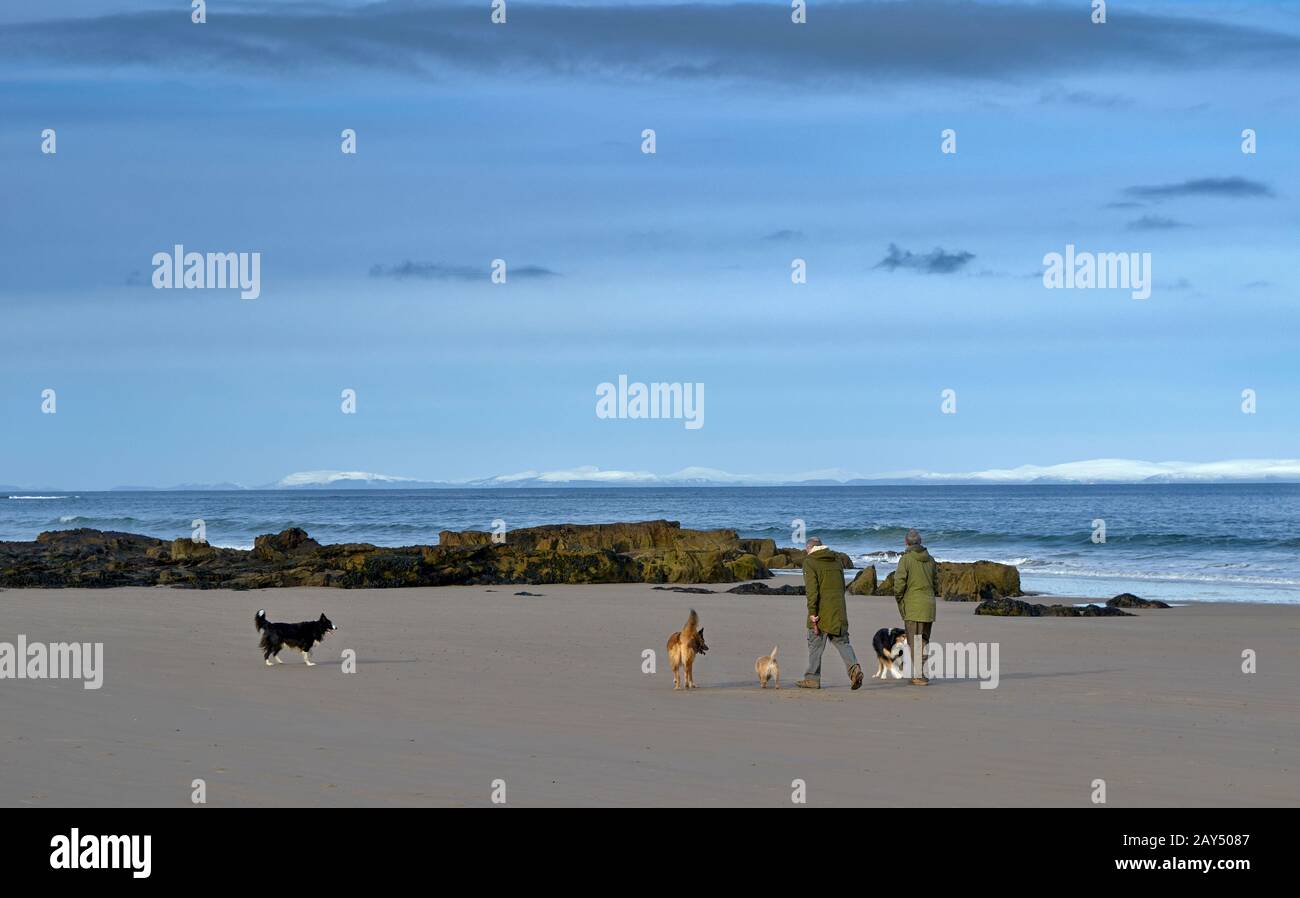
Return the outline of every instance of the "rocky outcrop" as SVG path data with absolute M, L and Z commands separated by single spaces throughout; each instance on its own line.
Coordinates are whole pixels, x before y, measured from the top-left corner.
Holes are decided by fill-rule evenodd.
M 321 545 L 299 527 L 257 537 L 253 550 L 220 548 L 187 539 L 166 541 L 141 535 L 84 529 L 45 532 L 32 542 L 0 542 L 0 587 L 94 587 L 166 585 L 196 588 L 263 588 L 287 586 L 325 586 L 346 588 L 497 584 L 544 584 L 643 582 L 659 584 L 730 583 L 768 579 L 773 567 L 800 567 L 805 556 L 803 550 L 779 547 L 771 539 L 740 539 L 734 529 L 691 530 L 669 520 L 628 523 L 541 526 L 508 531 L 500 543 L 487 531 L 443 531 L 438 545 L 389 548 L 363 544 Z M 971 600 L 1021 595 L 1018 572 L 1012 567 L 985 561 L 972 564 L 939 563 L 940 586 L 945 598 Z M 892 575 L 877 586 L 874 567 L 859 572 L 847 589 L 854 594 L 892 595 Z M 853 567 L 849 556 L 835 552 L 845 570 Z
M 804 550 L 793 548 L 775 548 L 775 554 L 769 555 L 759 555 L 769 569 L 801 569 L 807 554 Z M 840 561 L 841 567 L 847 570 L 853 568 L 853 559 L 845 553 L 826 549 Z M 773 541 L 767 540 L 765 542 L 771 543 Z
M 439 535 L 439 546 L 453 548 L 505 545 L 530 551 L 570 551 L 592 549 L 607 549 L 619 553 L 632 554 L 670 550 L 714 551 L 727 549 L 754 554 L 750 544 L 763 541 L 740 540 L 734 530 L 683 530 L 678 522 L 655 520 L 641 522 L 581 525 L 575 524 L 548 525 L 508 530 L 494 542 L 494 534 L 486 531 L 442 531 Z
M 742 539 L 737 541 L 742 551 L 752 554 L 767 563 L 767 559 L 775 559 L 785 563 L 789 560 L 786 554 L 789 550 L 778 549 L 774 540 L 764 538 L 760 539 Z M 770 568 L 778 565 L 768 564 Z
M 170 546 L 170 559 L 177 562 L 194 561 L 215 557 L 218 550 L 206 542 L 200 542 L 187 538 L 180 538 L 173 541 Z
M 255 541 L 253 553 L 259 559 L 269 561 L 279 561 L 296 557 L 306 556 L 321 550 L 321 545 L 300 528 L 289 528 L 278 534 L 269 534 L 258 536 Z
M 875 565 L 863 568 L 848 585 L 846 590 L 849 594 L 871 596 L 877 593 L 878 586 Z
M 532 551 L 561 551 L 577 547 L 606 549 L 633 556 L 646 566 L 645 581 L 676 583 L 701 582 L 730 582 L 768 578 L 772 569 L 800 568 L 807 554 L 801 549 L 779 546 L 770 538 L 741 539 L 733 529 L 683 530 L 677 522 L 659 521 L 589 525 L 550 525 L 512 530 L 504 534 L 504 543 L 493 543 L 493 533 L 485 531 L 443 531 L 439 537 L 439 545 L 455 547 L 502 545 L 522 547 Z M 845 570 L 853 567 L 852 558 L 845 553 L 833 552 Z
M 938 586 L 941 597 L 948 601 L 981 601 L 1003 597 L 1023 596 L 1018 569 L 1013 566 L 987 561 L 978 561 L 969 563 L 947 562 L 938 562 Z M 893 572 L 875 590 L 876 595 L 893 596 Z
M 1107 600 L 1106 605 L 1113 608 L 1137 608 L 1166 609 L 1172 606 L 1160 600 L 1146 600 L 1130 593 L 1124 593 Z
M 759 553 L 777 548 L 769 541 L 739 539 L 733 530 L 688 531 L 675 522 L 650 521 L 607 525 L 561 525 L 509 531 L 505 543 L 496 543 L 489 532 L 443 532 L 439 545 L 390 548 L 363 544 L 321 545 L 298 527 L 257 537 L 253 550 L 224 549 L 186 539 L 167 541 L 139 535 L 83 529 L 42 533 L 35 542 L 0 542 L 0 587 L 95 587 L 167 585 L 196 588 L 262 588 L 288 586 L 375 587 L 434 586 L 457 584 L 661 583 L 736 582 L 771 577 Z
M 725 591 L 732 594 L 754 595 L 801 596 L 806 595 L 806 591 L 803 585 L 786 584 L 778 588 L 774 588 L 765 583 L 753 582 L 742 584 Z
M 132 534 L 84 529 L 41 533 L 35 542 L 0 542 L 0 585 L 12 587 L 100 587 L 150 585 L 156 581 L 155 569 L 170 562 L 169 545 L 160 540 Z
M 1081 607 L 1065 605 L 1040 605 L 1012 598 L 996 598 L 983 601 L 973 610 L 976 615 L 997 616 L 1065 617 L 1134 616 L 1118 608 L 1091 604 Z
M 622 580 L 572 580 L 556 582 L 642 582 L 665 583 L 732 582 L 770 577 L 770 571 L 755 550 L 776 552 L 772 540 L 740 540 L 735 530 L 723 529 L 705 531 L 684 529 L 676 522 L 658 521 L 588 525 L 550 525 L 507 531 L 502 542 L 494 542 L 492 533 L 484 531 L 443 531 L 439 536 L 439 548 L 458 549 L 487 549 L 502 556 L 522 555 L 533 558 L 592 552 L 603 552 L 631 558 L 640 573 Z

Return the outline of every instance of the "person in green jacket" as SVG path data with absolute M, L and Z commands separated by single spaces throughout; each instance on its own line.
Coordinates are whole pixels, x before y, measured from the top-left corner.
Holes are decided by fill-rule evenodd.
M 843 569 L 838 557 L 824 546 L 820 539 L 814 537 L 807 541 L 803 572 L 807 601 L 807 616 L 809 664 L 804 679 L 795 683 L 800 688 L 820 689 L 822 655 L 827 641 L 835 646 L 846 666 L 853 690 L 859 689 L 863 681 L 863 673 L 850 642 L 847 613 L 844 595 L 845 589 Z
M 922 543 L 922 537 L 916 529 L 910 529 L 905 536 L 906 550 L 900 559 L 894 575 L 893 588 L 900 614 L 904 622 L 908 643 L 912 648 L 912 684 L 923 686 L 929 682 L 925 674 L 924 663 L 936 614 L 936 597 L 939 591 L 937 564 Z

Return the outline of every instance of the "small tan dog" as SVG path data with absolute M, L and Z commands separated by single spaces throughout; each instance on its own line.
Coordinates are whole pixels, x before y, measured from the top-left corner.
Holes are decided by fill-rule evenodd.
M 759 657 L 755 663 L 755 670 L 760 683 L 760 688 L 765 688 L 768 680 L 773 680 L 776 689 L 780 689 L 779 679 L 780 671 L 776 658 L 777 654 L 777 646 L 774 647 L 770 655 Z
M 687 689 L 697 688 L 693 678 L 693 663 L 696 655 L 704 655 L 709 648 L 704 640 L 704 631 L 699 625 L 698 614 L 691 608 L 686 626 L 680 631 L 674 632 L 668 639 L 667 650 L 673 673 L 675 691 L 682 688 L 682 681 L 679 677 L 679 668 L 684 667 L 684 684 Z

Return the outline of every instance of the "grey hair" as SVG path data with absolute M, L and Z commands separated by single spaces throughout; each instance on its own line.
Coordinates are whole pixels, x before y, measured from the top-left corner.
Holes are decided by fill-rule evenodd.
M 920 533 L 915 529 L 909 529 L 905 537 L 905 544 L 908 546 L 918 546 L 922 544 L 922 538 Z
M 824 545 L 821 539 L 817 537 L 812 537 L 807 540 L 805 547 L 805 551 L 810 551 L 813 547 Z

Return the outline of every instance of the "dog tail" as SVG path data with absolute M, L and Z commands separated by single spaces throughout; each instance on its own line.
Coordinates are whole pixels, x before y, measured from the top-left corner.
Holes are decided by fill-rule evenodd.
M 770 656 L 774 661 L 776 659 L 778 647 L 775 645 L 770 655 Z
M 681 632 L 683 642 L 688 642 L 691 636 L 697 631 L 699 620 L 697 612 L 691 608 L 686 625 Z
M 266 613 L 264 609 L 263 610 L 259 610 L 255 616 L 255 629 L 259 632 L 263 630 L 266 624 Z

